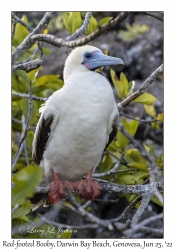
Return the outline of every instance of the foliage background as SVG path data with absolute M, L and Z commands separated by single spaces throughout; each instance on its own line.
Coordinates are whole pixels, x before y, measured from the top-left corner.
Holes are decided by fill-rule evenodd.
M 112 29 L 90 43 L 112 56 L 121 57 L 125 63 L 125 67 L 105 67 L 102 72 L 109 80 L 114 89 L 117 102 L 126 97 L 132 88 L 135 80 L 135 89 L 162 63 L 163 57 L 163 23 L 142 13 L 133 13 L 120 25 Z M 12 205 L 18 204 L 22 205 L 12 214 L 13 226 L 38 219 L 37 214 L 45 214 L 50 208 L 46 209 L 42 208 L 38 211 L 34 213 L 30 212 L 31 207 L 30 202 L 25 198 L 32 195 L 36 186 L 41 178 L 42 171 L 33 164 L 33 160 L 31 156 L 31 150 L 34 130 L 39 117 L 38 111 L 39 107 L 43 102 L 33 100 L 32 105 L 32 113 L 23 151 L 15 166 L 13 180 L 16 185 L 12 190 Z M 33 80 L 32 85 L 33 95 L 41 97 L 47 97 L 63 85 L 62 74 L 65 60 L 71 49 L 65 48 L 55 48 L 52 46 L 44 44 L 44 62 L 41 68 L 28 73 L 18 70 L 12 74 L 12 90 L 21 93 L 29 94 L 29 82 Z M 124 173 L 107 176 L 102 178 L 120 184 L 141 184 L 149 175 L 146 161 L 129 143 L 120 132 L 117 135 L 117 142 L 113 142 L 107 150 L 119 158 L 124 150 L 125 152 L 125 164 L 120 164 L 119 170 L 134 168 L 134 170 Z M 163 151 L 163 127 L 160 121 L 151 124 L 138 122 L 121 116 L 122 123 L 127 130 L 144 145 L 146 149 L 155 159 L 162 169 L 163 161 L 162 155 Z M 148 121 L 159 116 L 163 111 L 163 82 L 161 76 L 147 91 L 152 95 L 148 95 L 138 103 L 133 103 L 124 109 L 125 113 Z M 119 216 L 127 205 L 131 201 L 136 197 L 133 195 L 127 195 L 119 197 L 115 194 L 103 193 L 100 198 L 104 201 L 95 201 L 87 206 L 87 210 L 103 219 L 110 219 Z M 12 96 L 12 115 L 13 119 L 12 128 L 12 158 L 14 157 L 18 147 L 22 130 L 22 122 L 26 121 L 28 113 L 28 99 Z M 59 13 L 57 17 L 53 19 L 46 31 L 64 39 L 69 36 L 69 28 L 65 29 L 66 23 L 65 19 L 67 14 Z M 98 229 L 81 230 L 77 233 L 73 233 L 71 237 L 83 238 L 87 237 L 106 238 L 120 237 L 120 234 L 99 227 Z M 63 207 L 60 213 L 55 216 L 54 220 L 67 224 L 83 225 L 87 221 L 78 214 Z M 26 13 L 18 13 L 18 16 L 29 25 L 35 27 L 42 17 L 44 13 L 40 12 L 30 12 Z M 97 22 L 93 21 L 91 26 L 86 33 L 92 33 L 97 27 L 97 25 L 103 18 L 108 17 L 105 21 L 109 21 L 111 17 L 114 17 L 120 13 L 114 12 L 93 12 L 93 15 Z M 104 158 L 96 172 L 106 172 L 118 161 L 108 153 L 102 157 Z M 17 24 L 14 37 L 12 41 L 13 49 L 20 44 L 28 33 L 24 27 Z M 162 212 L 162 208 L 155 198 L 149 205 L 142 218 Z M 32 54 L 36 47 L 35 45 L 20 59 L 23 60 Z M 31 235 L 26 233 L 22 235 L 17 234 L 16 237 L 31 237 Z M 140 233 L 137 237 L 151 237 L 150 235 Z M 163 226 L 161 221 L 154 225 L 159 228 Z M 77 201 L 81 204 L 85 202 L 77 197 Z M 131 211 L 130 218 L 131 218 L 136 208 Z M 75 26 L 71 32 L 75 32 Z M 66 237 L 60 234 L 59 237 Z M 81 13 L 82 17 L 86 13 Z M 45 238 L 50 237 L 45 234 Z M 34 237 L 38 237 L 37 233 Z M 117 202 L 110 202 L 114 200 Z

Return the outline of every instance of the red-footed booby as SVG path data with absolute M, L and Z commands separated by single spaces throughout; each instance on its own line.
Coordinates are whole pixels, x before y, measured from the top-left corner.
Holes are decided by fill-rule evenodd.
M 64 191 L 65 185 L 76 192 L 83 198 L 92 200 L 96 198 L 100 195 L 100 188 L 99 184 L 91 179 L 92 174 L 100 162 L 103 152 L 112 140 L 116 133 L 116 120 L 119 114 L 114 97 L 113 91 L 107 79 L 103 76 L 95 71 L 98 67 L 109 65 L 124 64 L 122 59 L 104 55 L 101 50 L 93 46 L 85 45 L 87 46 L 78 47 L 73 50 L 68 57 L 65 63 L 64 72 L 64 86 L 59 90 L 53 93 L 46 102 L 39 110 L 41 114 L 35 133 L 33 143 L 33 149 L 32 154 L 35 162 L 43 168 L 44 172 L 44 179 L 46 183 L 50 183 L 50 187 L 46 202 L 52 204 L 66 197 Z M 85 175 L 85 179 L 81 180 Z

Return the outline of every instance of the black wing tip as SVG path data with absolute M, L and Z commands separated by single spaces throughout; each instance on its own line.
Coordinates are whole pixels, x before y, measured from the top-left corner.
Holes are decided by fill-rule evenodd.
M 35 147 L 35 151 L 33 152 L 32 156 L 36 164 L 37 163 L 39 165 L 43 157 L 43 154 L 46 148 L 46 144 L 48 140 L 50 133 L 50 127 L 52 122 L 54 118 L 54 115 L 51 115 L 47 118 L 45 120 L 43 116 L 41 122 L 39 129 L 37 133 L 36 143 Z

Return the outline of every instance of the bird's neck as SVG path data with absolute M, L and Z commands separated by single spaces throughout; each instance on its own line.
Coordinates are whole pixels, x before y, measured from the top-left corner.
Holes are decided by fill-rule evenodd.
M 68 79 L 74 75 L 76 74 L 80 74 L 89 72 L 89 68 L 88 70 L 84 65 L 79 65 L 75 67 L 76 66 L 73 66 L 65 65 L 64 71 L 63 73 L 64 81 L 65 85 L 67 81 L 68 83 Z

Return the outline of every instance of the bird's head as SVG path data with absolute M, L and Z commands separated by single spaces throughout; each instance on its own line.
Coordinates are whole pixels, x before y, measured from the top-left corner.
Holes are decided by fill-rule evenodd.
M 68 57 L 65 63 L 64 74 L 64 78 L 65 82 L 66 80 L 69 76 L 75 72 L 85 72 L 89 70 L 93 70 L 93 71 L 103 66 L 107 65 L 111 65 L 124 64 L 122 59 L 108 56 L 104 54 L 103 54 L 101 50 L 93 46 L 88 45 L 84 45 L 86 46 L 78 47 L 71 52 Z

